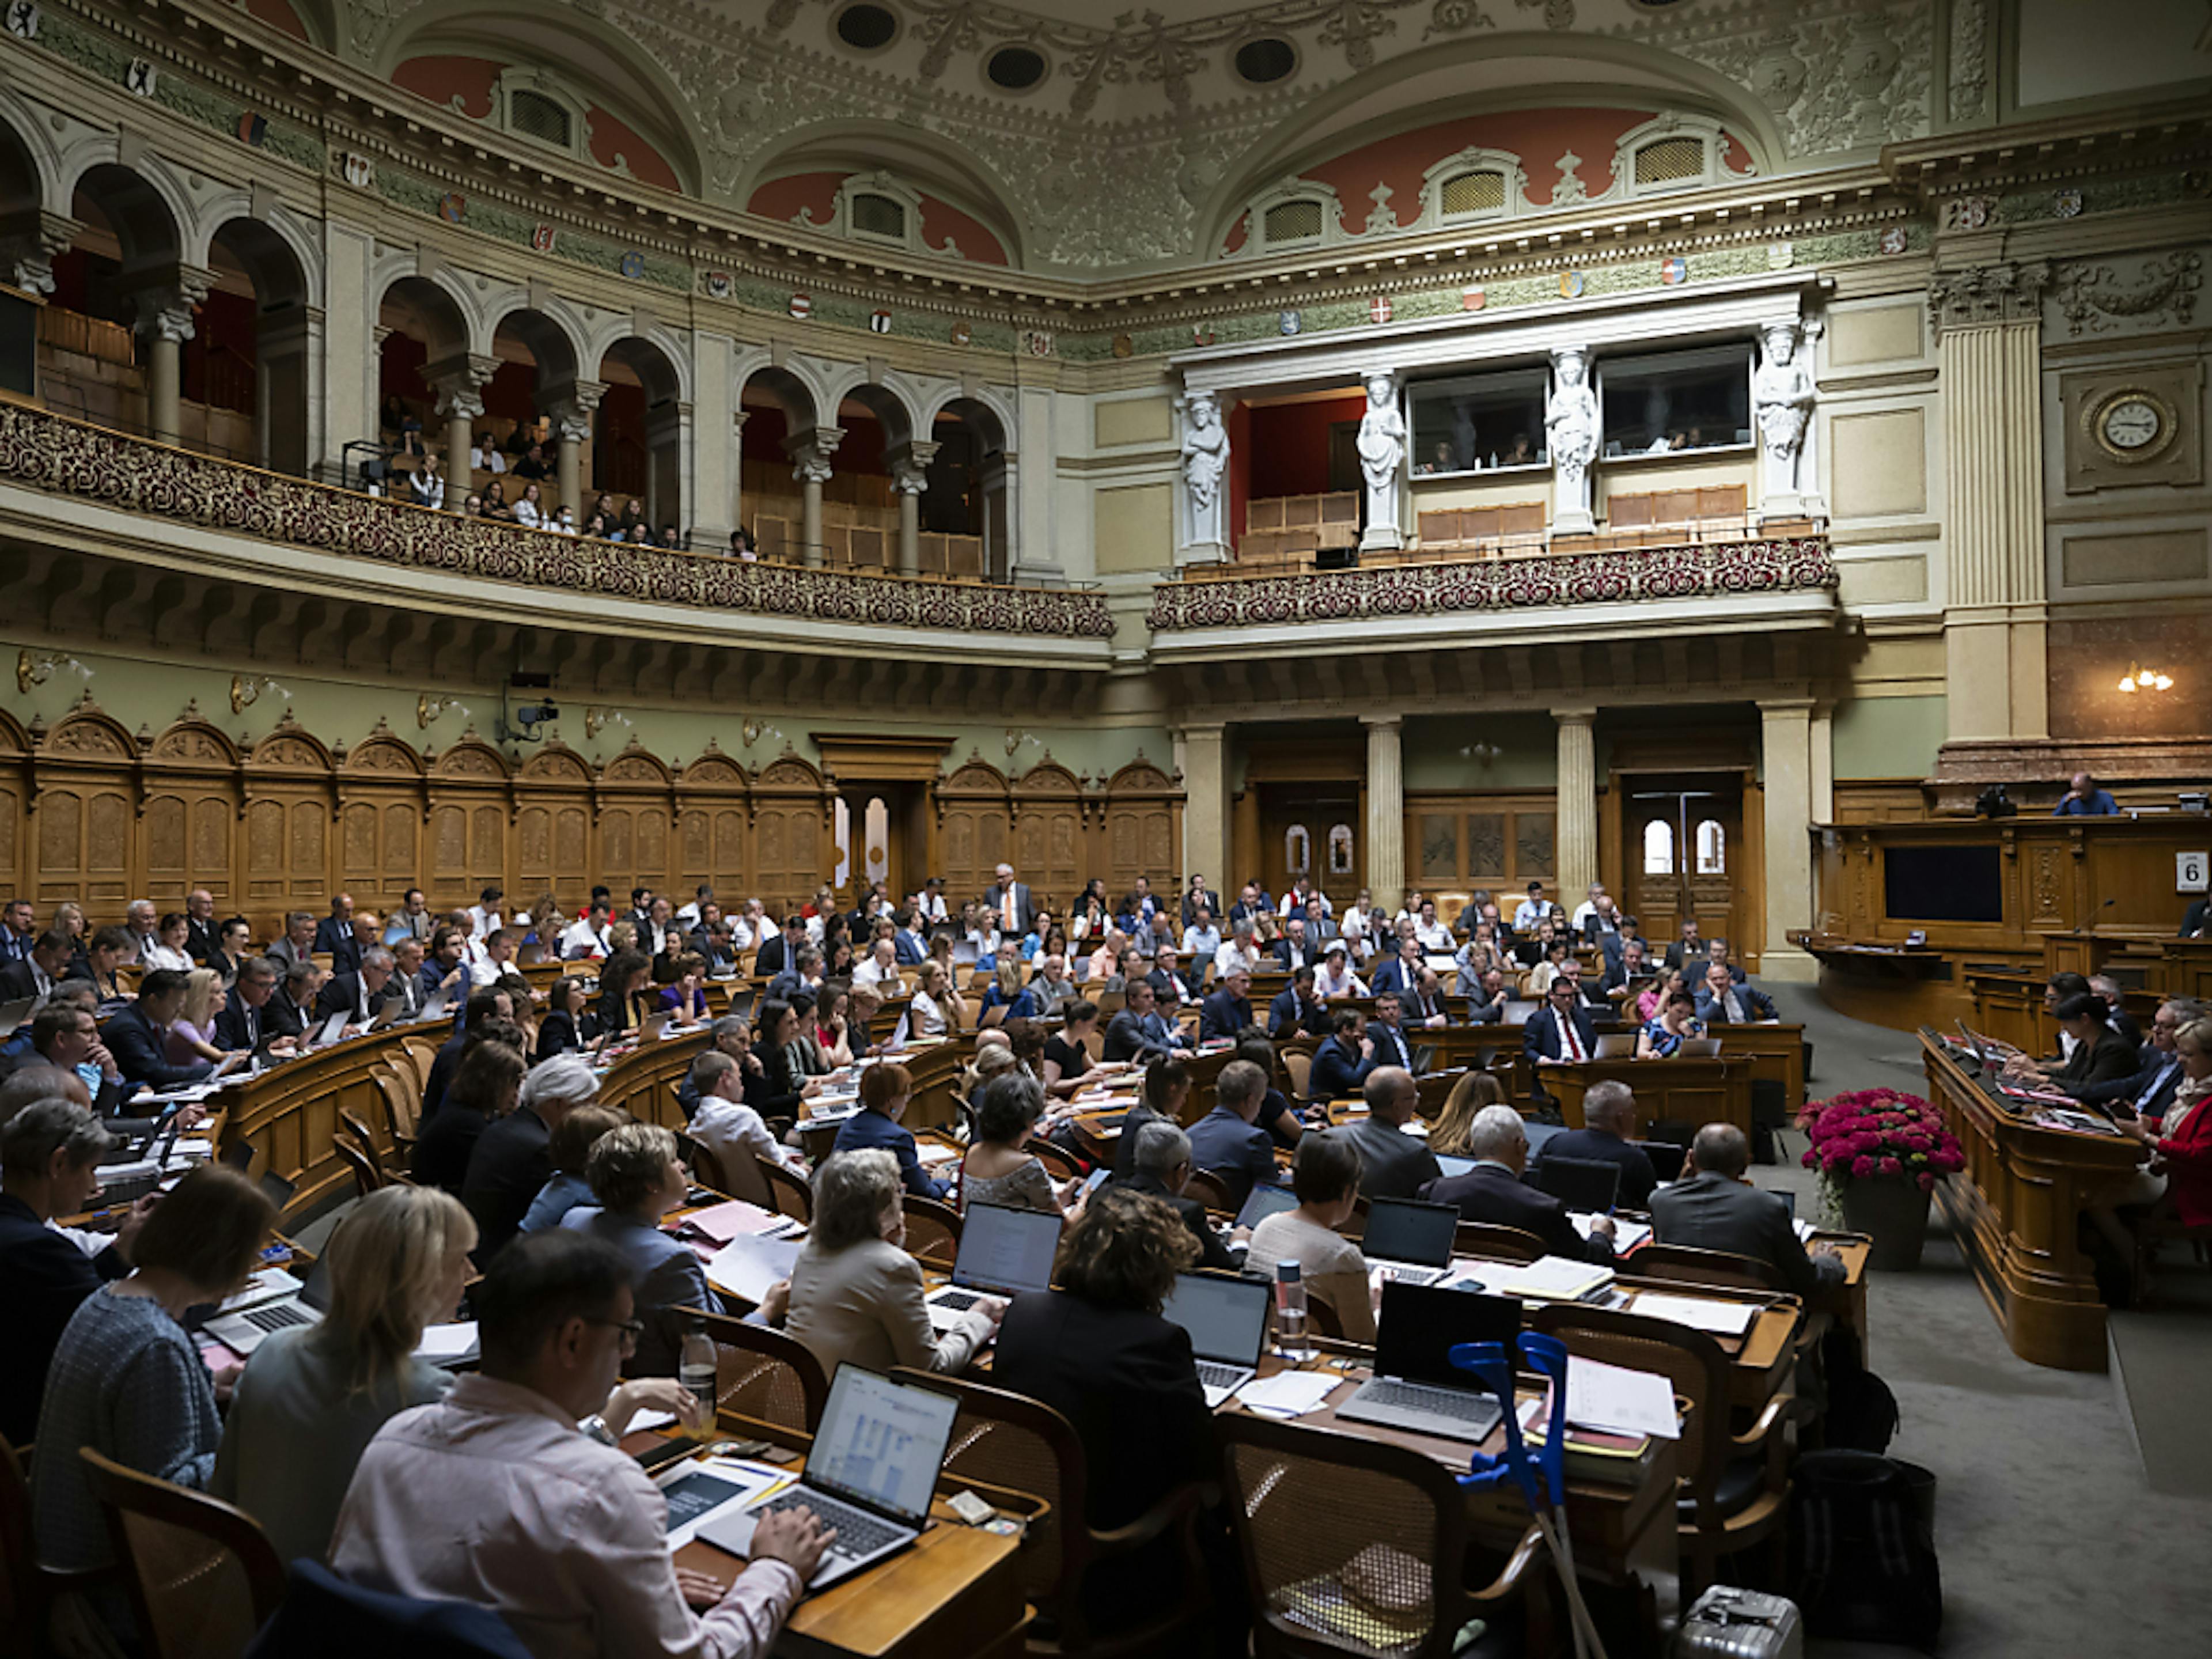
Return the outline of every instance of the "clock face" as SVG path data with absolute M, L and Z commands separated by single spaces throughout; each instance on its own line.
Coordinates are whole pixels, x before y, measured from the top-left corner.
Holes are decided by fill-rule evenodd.
M 2164 435 L 2165 416 L 2158 405 L 2142 397 L 2123 397 L 2106 405 L 2100 420 L 2100 434 L 2110 447 L 2129 456 L 2143 451 L 2157 442 Z

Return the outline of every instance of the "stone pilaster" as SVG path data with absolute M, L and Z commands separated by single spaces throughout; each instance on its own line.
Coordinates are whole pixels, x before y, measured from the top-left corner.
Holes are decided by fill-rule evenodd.
M 1368 820 L 1366 827 L 1365 883 L 1376 906 L 1391 914 L 1403 902 L 1405 830 L 1401 717 L 1391 714 L 1362 716 L 1368 739 Z
M 1594 723 L 1595 708 L 1566 708 L 1552 711 L 1557 726 L 1557 800 L 1555 840 L 1555 866 L 1558 901 L 1571 912 L 1590 884 L 1598 880 L 1598 835 Z

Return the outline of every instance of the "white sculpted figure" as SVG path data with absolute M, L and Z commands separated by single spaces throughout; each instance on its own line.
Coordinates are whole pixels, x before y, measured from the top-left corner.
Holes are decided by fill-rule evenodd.
M 1796 356 L 1799 343 L 1796 329 L 1786 324 L 1773 324 L 1762 331 L 1762 360 L 1753 382 L 1753 404 L 1764 461 L 1764 496 L 1770 501 L 1794 497 L 1801 494 L 1800 468 L 1808 428 L 1816 395 L 1810 372 Z
M 1587 354 L 1579 348 L 1567 348 L 1554 354 L 1555 386 L 1547 408 L 1546 428 L 1550 453 L 1557 471 L 1562 501 L 1580 501 L 1584 494 L 1586 470 L 1595 457 L 1599 445 L 1600 417 L 1596 398 L 1589 383 Z
M 1362 545 L 1379 545 L 1386 536 L 1389 545 L 1396 546 L 1399 474 L 1405 457 L 1407 430 L 1398 404 L 1396 380 L 1389 374 L 1374 373 L 1365 377 L 1367 406 L 1358 433 L 1357 449 L 1365 484 L 1367 537 Z
M 1224 479 L 1229 460 L 1229 440 L 1214 392 L 1193 392 L 1185 400 L 1186 418 L 1181 451 L 1190 518 L 1190 544 L 1200 546 L 1227 546 Z

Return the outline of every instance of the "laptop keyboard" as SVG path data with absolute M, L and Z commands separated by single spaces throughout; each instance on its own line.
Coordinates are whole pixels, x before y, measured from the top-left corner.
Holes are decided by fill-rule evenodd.
M 1200 1381 L 1206 1386 L 1226 1390 L 1238 1386 L 1249 1373 L 1249 1368 L 1203 1358 L 1195 1361 L 1195 1368 Z
M 1473 1424 L 1496 1419 L 1498 1409 L 1494 1401 L 1483 1395 L 1402 1382 L 1395 1379 L 1375 1378 L 1362 1389 L 1362 1404 L 1390 1409 L 1419 1411 Z
M 1443 1276 L 1447 1269 L 1403 1264 L 1382 1263 L 1377 1265 L 1377 1271 L 1382 1280 L 1402 1282 L 1416 1286 L 1427 1286 L 1434 1284 Z
M 933 1306 L 951 1312 L 963 1312 L 974 1307 L 981 1298 L 979 1292 L 957 1289 L 942 1290 L 929 1299 Z
M 802 1487 L 796 1488 L 759 1507 L 753 1513 L 759 1517 L 801 1507 L 810 1510 L 825 1524 L 836 1530 L 834 1553 L 855 1558 L 862 1557 L 899 1540 L 912 1528 L 890 1524 L 866 1511 Z
M 295 1302 L 287 1301 L 263 1308 L 247 1310 L 240 1316 L 261 1331 L 270 1334 L 286 1328 L 313 1322 L 310 1316 L 301 1310 Z

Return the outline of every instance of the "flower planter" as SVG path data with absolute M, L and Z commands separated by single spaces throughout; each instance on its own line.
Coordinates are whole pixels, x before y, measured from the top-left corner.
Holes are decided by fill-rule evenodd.
M 1850 1179 L 1838 1183 L 1844 1225 L 1849 1231 L 1868 1234 L 1872 1241 L 1868 1263 L 1869 1268 L 1883 1271 L 1910 1271 L 1918 1267 L 1926 1237 L 1932 1194 L 1909 1178 Z

